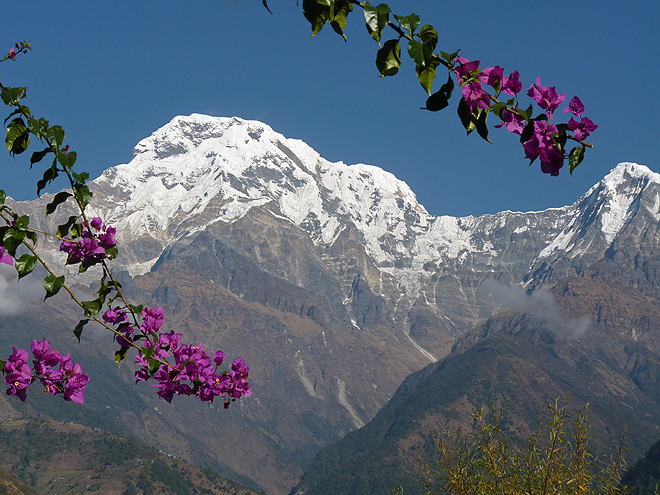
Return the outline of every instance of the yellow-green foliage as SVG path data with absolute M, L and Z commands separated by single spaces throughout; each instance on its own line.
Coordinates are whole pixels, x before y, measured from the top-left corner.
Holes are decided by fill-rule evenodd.
M 591 453 L 589 447 L 589 427 L 586 414 L 588 405 L 581 409 L 569 410 L 569 399 L 562 404 L 558 399 L 548 403 L 541 413 L 536 431 L 524 439 L 520 430 L 516 434 L 504 433 L 500 427 L 500 413 L 494 410 L 489 415 L 488 420 L 484 419 L 483 409 L 473 411 L 475 426 L 471 433 L 466 433 L 459 429 L 454 435 L 447 431 L 442 437 L 436 437 L 438 452 L 435 466 L 424 466 L 425 487 L 430 495 L 523 495 L 580 495 L 621 494 L 619 484 L 624 463 L 623 436 L 617 454 L 612 456 L 598 456 Z M 400 488 L 394 492 L 404 493 Z

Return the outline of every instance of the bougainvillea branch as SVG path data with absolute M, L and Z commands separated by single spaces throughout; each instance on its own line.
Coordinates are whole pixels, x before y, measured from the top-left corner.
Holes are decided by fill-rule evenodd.
M 201 345 L 181 344 L 182 334 L 161 332 L 164 322 L 164 309 L 130 305 L 123 294 L 121 286 L 114 278 L 106 261 L 117 258 L 116 229 L 98 217 L 88 218 L 86 209 L 92 200 L 93 195 L 86 183 L 89 173 L 73 171 L 78 155 L 64 144 L 65 130 L 41 118 L 35 118 L 22 101 L 27 95 L 26 87 L 6 87 L 0 83 L 0 95 L 4 104 L 14 109 L 5 121 L 7 128 L 6 147 L 11 155 L 20 155 L 28 149 L 32 138 L 38 139 L 46 148 L 31 154 L 30 167 L 40 164 L 47 157 L 52 157 L 52 164 L 45 169 L 42 179 L 37 182 L 37 195 L 62 174 L 67 178 L 71 189 L 57 193 L 46 207 L 46 217 L 56 212 L 60 205 L 73 201 L 78 211 L 52 234 L 30 226 L 30 217 L 16 213 L 5 202 L 5 193 L 0 190 L 0 217 L 6 225 L 0 227 L 0 262 L 14 266 L 20 279 L 32 272 L 38 264 L 48 272 L 44 279 L 45 300 L 64 289 L 84 313 L 85 318 L 80 320 L 73 331 L 79 342 L 86 323 L 95 322 L 110 331 L 119 348 L 114 354 L 118 367 L 130 349 L 136 350 L 135 361 L 139 368 L 135 374 L 136 382 L 153 380 L 159 396 L 169 402 L 176 395 L 192 395 L 203 401 L 211 402 L 217 397 L 223 397 L 226 408 L 238 398 L 252 394 L 247 380 L 249 370 L 242 357 L 235 359 L 229 371 L 219 371 L 225 356 L 222 351 L 214 351 L 210 357 Z M 70 355 L 62 356 L 59 352 L 50 350 L 50 341 L 32 341 L 33 367 L 28 364 L 28 350 L 13 347 L 13 351 L 6 361 L 0 359 L 0 370 L 4 375 L 8 395 L 14 395 L 25 401 L 27 388 L 38 380 L 46 393 L 59 394 L 66 400 L 83 403 L 85 387 L 90 380 L 79 364 L 72 364 Z M 101 269 L 100 285 L 93 300 L 81 301 L 65 282 L 64 275 L 57 275 L 37 252 L 37 234 L 56 238 L 60 243 L 59 250 L 67 255 L 65 264 L 77 266 L 79 274 L 98 264 Z M 31 50 L 30 44 L 22 42 L 11 48 L 1 61 L 15 61 L 18 54 L 24 54 Z
M 406 39 L 408 55 L 415 65 L 416 76 L 428 96 L 423 109 L 436 112 L 447 108 L 455 86 L 452 75 L 456 78 L 461 94 L 457 109 L 458 116 L 468 135 L 474 131 L 485 140 L 490 142 L 487 118 L 492 113 L 501 121 L 493 127 L 505 127 L 508 131 L 519 135 L 521 144 L 531 165 L 538 157 L 542 172 L 557 176 L 568 158 L 570 174 L 583 161 L 586 148 L 593 148 L 585 140 L 598 126 L 582 115 L 584 106 L 576 95 L 563 113 L 570 112 L 581 120 L 570 119 L 568 123 L 553 123 L 554 113 L 565 100 L 566 93 L 559 95 L 554 87 L 541 86 L 539 77 L 526 93 L 543 112 L 534 116 L 533 104 L 525 109 L 519 105 L 518 94 L 523 90 L 519 72 L 514 70 L 507 78 L 500 66 L 479 69 L 480 61 L 470 61 L 458 55 L 459 51 L 435 53 L 438 42 L 438 33 L 432 25 L 421 25 L 420 18 L 415 14 L 401 16 L 393 14 L 389 6 L 383 3 L 376 6 L 354 0 L 302 0 L 302 8 L 305 18 L 310 22 L 313 36 L 319 33 L 327 22 L 346 41 L 344 32 L 348 16 L 357 6 L 363 9 L 367 32 L 380 45 L 376 57 L 376 67 L 382 77 L 398 74 L 401 64 L 401 40 Z M 447 80 L 436 93 L 432 91 L 439 66 L 444 66 L 449 73 Z M 396 34 L 395 38 L 382 42 L 383 31 L 389 26 Z M 578 143 L 569 151 L 565 148 L 568 140 Z M 514 97 L 503 101 L 499 99 L 503 93 Z M 391 13 L 395 21 L 390 19 Z

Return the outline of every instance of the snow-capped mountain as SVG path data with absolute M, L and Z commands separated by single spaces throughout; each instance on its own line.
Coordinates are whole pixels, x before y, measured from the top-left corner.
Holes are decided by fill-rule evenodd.
M 242 406 L 237 420 L 254 449 L 246 453 L 237 446 L 222 450 L 211 443 L 231 433 L 224 424 L 201 431 L 176 419 L 176 404 L 164 421 L 176 424 L 178 448 L 192 438 L 205 444 L 219 462 L 267 487 L 271 493 L 285 493 L 296 483 L 303 467 L 320 447 L 372 419 L 407 375 L 448 354 L 457 337 L 496 313 L 502 303 L 478 290 L 485 279 L 530 290 L 549 286 L 567 276 L 581 273 L 597 260 L 613 259 L 643 291 L 656 291 L 654 254 L 660 244 L 660 176 L 641 165 L 622 163 L 573 205 L 539 212 L 512 212 L 460 218 L 430 215 L 403 181 L 375 166 L 330 163 L 301 141 L 283 137 L 261 122 L 195 115 L 178 117 L 137 144 L 130 163 L 110 168 L 89 185 L 94 192 L 93 212 L 118 229 L 120 252 L 115 271 L 127 270 L 121 281 L 132 297 L 165 307 L 169 325 L 243 355 L 251 366 L 256 396 Z M 41 200 L 17 205 L 34 219 L 43 218 L 43 207 L 51 198 L 47 194 Z M 43 225 L 51 230 L 71 214 L 64 206 Z M 142 439 L 164 444 L 165 439 L 133 424 Z M 50 261 L 64 261 L 53 242 Z M 245 467 L 245 456 L 252 456 L 259 461 Z

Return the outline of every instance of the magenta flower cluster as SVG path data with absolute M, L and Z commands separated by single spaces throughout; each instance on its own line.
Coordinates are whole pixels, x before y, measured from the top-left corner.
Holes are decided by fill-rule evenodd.
M 541 109 L 545 110 L 545 116 L 527 119 L 518 113 L 516 109 L 503 109 L 501 113 L 502 122 L 494 126 L 499 128 L 505 126 L 508 131 L 522 136 L 527 126 L 531 125 L 531 136 L 522 143 L 527 158 L 531 160 L 540 159 L 542 172 L 557 176 L 567 156 L 555 139 L 561 131 L 551 120 L 556 109 L 565 101 L 566 95 L 557 93 L 555 87 L 545 87 L 540 84 L 540 76 L 527 92 L 527 95 L 535 101 Z M 480 61 L 470 61 L 462 57 L 457 57 L 458 66 L 453 69 L 462 88 L 463 99 L 472 114 L 476 115 L 479 111 L 491 108 L 491 97 L 484 89 L 483 85 L 491 86 L 497 94 L 503 92 L 516 97 L 523 90 L 518 71 L 514 71 L 507 77 L 500 66 L 479 69 Z M 581 117 L 585 107 L 576 95 L 563 113 L 569 112 L 581 120 L 570 119 L 568 125 L 562 124 L 565 130 L 572 132 L 575 140 L 581 144 L 598 126 L 586 117 Z
M 106 250 L 116 246 L 116 241 L 114 237 L 116 230 L 114 227 L 104 225 L 101 218 L 95 216 L 90 223 L 91 229 L 84 223 L 81 237 L 76 240 L 65 238 L 60 246 L 60 250 L 68 253 L 67 264 L 73 264 L 83 262 L 89 262 L 95 260 L 101 260 L 106 258 Z
M 34 359 L 31 368 L 28 363 L 29 355 L 27 350 L 13 348 L 13 352 L 4 366 L 5 383 L 10 387 L 6 390 L 7 395 L 16 395 L 24 402 L 26 398 L 26 390 L 35 380 L 39 380 L 44 387 L 44 391 L 55 395 L 62 394 L 65 400 L 84 404 L 84 389 L 89 380 L 87 373 L 83 374 L 80 363 L 73 363 L 70 355 L 63 356 L 57 351 L 50 349 L 50 343 L 45 339 L 41 341 L 32 340 L 31 349 Z
M 14 262 L 13 258 L 8 254 L 7 255 L 6 249 L 4 246 L 0 246 L 0 263 L 4 263 L 13 266 Z
M 127 314 L 119 308 L 109 307 L 102 317 L 106 323 L 118 326 L 117 330 L 121 335 L 116 338 L 121 348 L 128 347 L 141 338 L 145 338 L 145 343 L 136 356 L 135 361 L 141 368 L 135 372 L 136 382 L 146 381 L 152 378 L 158 382 L 154 387 L 158 388 L 158 395 L 170 403 L 174 395 L 195 396 L 201 400 L 211 402 L 220 395 L 225 399 L 224 407 L 228 408 L 232 400 L 252 395 L 248 380 L 249 369 L 241 356 L 232 363 L 232 371 L 219 372 L 218 367 L 223 363 L 225 356 L 222 351 L 212 352 L 212 357 L 205 352 L 203 346 L 194 346 L 181 344 L 181 334 L 172 331 L 168 333 L 158 333 L 164 322 L 164 312 L 162 307 L 142 309 L 139 337 L 134 338 L 134 330 L 128 322 Z M 166 362 L 167 357 L 174 357 L 174 363 Z

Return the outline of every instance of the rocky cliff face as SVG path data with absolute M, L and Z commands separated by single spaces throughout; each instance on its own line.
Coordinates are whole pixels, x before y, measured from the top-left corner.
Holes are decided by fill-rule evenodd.
M 160 410 L 127 427 L 142 439 L 176 447 L 199 462 L 209 458 L 259 482 L 270 493 L 286 493 L 296 482 L 319 448 L 370 421 L 407 375 L 447 355 L 457 338 L 504 307 L 497 288 L 522 285 L 531 290 L 552 285 L 569 274 L 579 274 L 601 258 L 615 261 L 617 269 L 630 272 L 642 292 L 655 290 L 658 211 L 660 207 L 660 176 L 639 165 L 621 164 L 573 206 L 532 213 L 507 212 L 477 217 L 438 217 L 429 215 L 406 184 L 378 167 L 327 162 L 303 142 L 285 138 L 260 122 L 193 115 L 176 119 L 136 145 L 131 163 L 109 169 L 89 186 L 94 190 L 94 213 L 118 228 L 121 253 L 114 266 L 130 296 L 147 304 L 165 306 L 167 325 L 232 356 L 242 354 L 250 365 L 255 397 L 241 403 L 231 415 L 205 409 L 203 424 L 187 421 L 190 402 L 175 399 L 173 407 L 150 398 L 140 399 Z M 38 220 L 49 196 L 16 206 Z M 163 428 L 171 428 L 176 442 L 155 428 L 142 428 L 152 415 Z M 43 226 L 52 229 L 71 213 L 64 208 Z M 65 259 L 53 242 L 47 259 L 56 265 Z M 93 274 L 79 278 L 79 291 L 91 283 Z

